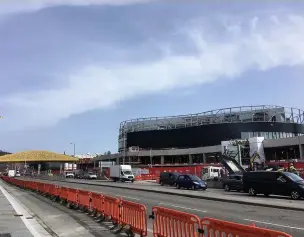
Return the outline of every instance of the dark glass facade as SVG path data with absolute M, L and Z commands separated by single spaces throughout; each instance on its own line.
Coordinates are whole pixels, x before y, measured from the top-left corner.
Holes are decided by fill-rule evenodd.
M 266 139 L 276 139 L 296 136 L 304 134 L 304 125 L 295 123 L 264 122 L 250 122 L 246 123 L 231 123 L 213 124 L 191 127 L 175 129 L 142 131 L 132 132 L 127 132 L 126 147 L 135 146 L 144 149 L 156 149 L 179 148 L 190 148 L 220 145 L 222 141 L 237 139 L 244 139 L 257 136 L 262 136 Z

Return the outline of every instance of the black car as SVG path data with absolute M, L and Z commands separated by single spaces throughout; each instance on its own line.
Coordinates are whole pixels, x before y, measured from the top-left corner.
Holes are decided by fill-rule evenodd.
M 242 175 L 234 174 L 232 174 L 222 180 L 223 186 L 223 187 L 227 192 L 231 190 L 241 191 L 243 190 L 243 186 Z
M 80 173 L 76 173 L 74 177 L 76 179 L 83 179 L 84 178 L 84 174 Z
M 175 186 L 176 180 L 180 174 L 175 172 L 164 172 L 160 174 L 160 177 L 159 184 L 163 186 L 164 185 L 166 185 Z
M 293 199 L 299 199 L 304 196 L 304 180 L 299 176 L 295 174 L 289 172 L 267 171 L 256 171 L 252 172 L 244 172 L 243 177 L 244 191 L 249 193 L 250 196 L 254 196 L 258 194 L 264 194 L 265 196 L 274 195 L 289 196 Z
M 181 188 L 185 188 L 194 190 L 199 189 L 206 190 L 207 188 L 207 183 L 195 175 L 179 175 L 178 179 L 176 181 L 176 187 L 180 189 Z

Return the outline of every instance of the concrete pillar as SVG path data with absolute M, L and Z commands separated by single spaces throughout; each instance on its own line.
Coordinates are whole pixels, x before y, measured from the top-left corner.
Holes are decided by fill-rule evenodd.
M 116 160 L 116 165 L 119 165 L 120 163 L 120 157 L 117 157 Z
M 191 154 L 189 154 L 189 163 L 190 165 L 193 164 L 193 159 Z
M 207 158 L 205 153 L 203 153 L 203 163 L 207 163 Z
M 162 154 L 161 159 L 161 165 L 164 165 L 164 156 Z

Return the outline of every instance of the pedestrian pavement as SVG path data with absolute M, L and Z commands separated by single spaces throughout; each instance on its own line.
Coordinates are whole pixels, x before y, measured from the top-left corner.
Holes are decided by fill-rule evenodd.
M 33 236 L 25 225 L 18 213 L 15 211 L 13 207 L 5 196 L 2 190 L 0 192 L 0 236 L 6 236 L 7 233 L 7 237 L 11 236 L 12 237 L 33 237 Z

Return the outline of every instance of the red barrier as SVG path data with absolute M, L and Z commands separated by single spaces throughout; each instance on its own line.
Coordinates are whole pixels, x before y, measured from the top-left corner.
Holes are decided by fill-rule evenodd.
M 104 195 L 104 200 L 103 198 L 104 204 L 104 208 L 103 215 L 107 218 L 111 219 L 114 223 L 119 223 L 120 217 L 119 209 L 120 201 L 118 198 L 115 198 L 110 196 Z
M 98 213 L 103 214 L 104 212 L 104 195 L 102 194 L 97 193 L 93 192 L 92 191 L 91 196 L 92 201 L 91 206 L 92 210 Z
M 129 225 L 132 232 L 138 234 L 142 237 L 143 236 L 147 236 L 147 211 L 145 205 L 142 204 L 138 204 L 134 202 L 123 200 L 121 200 L 120 209 L 120 224 L 123 225 Z
M 44 194 L 49 195 L 50 193 L 50 189 L 51 185 L 52 184 L 44 183 Z
M 54 197 L 58 197 L 60 194 L 60 190 L 58 186 L 56 185 L 50 184 L 49 190 L 49 194 Z
M 204 231 L 204 237 L 224 236 L 235 237 L 241 236 L 252 237 L 292 237 L 292 236 L 282 232 L 260 228 L 253 226 L 245 225 L 226 221 L 214 219 L 212 218 L 203 218 L 201 221 L 201 226 Z
M 82 190 L 78 190 L 78 205 L 82 208 L 92 209 L 91 208 L 91 192 Z
M 44 183 L 38 182 L 37 183 L 37 191 L 41 193 L 44 193 Z
M 199 232 L 200 228 L 200 218 L 195 215 L 166 208 L 157 206 L 152 208 L 152 212 L 153 226 L 153 235 L 156 237 L 196 237 L 200 236 Z
M 65 187 L 60 187 L 59 195 L 60 197 L 63 201 L 67 201 L 68 199 L 68 193 L 69 189 Z
M 73 204 L 77 204 L 78 202 L 78 191 L 77 189 L 69 188 L 68 187 L 67 195 L 67 199 L 68 203 Z

